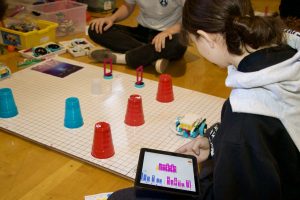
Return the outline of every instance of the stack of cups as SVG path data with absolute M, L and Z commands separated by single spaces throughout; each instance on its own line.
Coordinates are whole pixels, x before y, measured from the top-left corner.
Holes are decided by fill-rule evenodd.
M 10 118 L 15 116 L 19 114 L 18 113 L 17 107 L 15 103 L 12 91 L 10 88 L 1 88 L 0 91 L 0 118 Z
M 103 159 L 112 157 L 115 153 L 113 144 L 110 126 L 108 123 L 104 122 L 99 122 L 95 124 L 94 133 L 94 137 L 93 141 L 92 152 L 91 151 L 92 156 L 96 158 Z
M 64 126 L 67 128 L 78 128 L 82 126 L 83 124 L 83 118 L 82 118 L 80 106 L 78 98 L 74 97 L 69 97 L 71 98 L 67 98 L 65 104 L 65 111 Z
M 172 102 L 174 99 L 173 89 L 172 80 L 171 76 L 167 74 L 161 74 L 159 78 L 159 81 L 157 93 L 156 100 L 160 102 L 165 103 Z
M 130 126 L 139 126 L 145 123 L 144 118 L 142 103 L 142 99 L 140 95 L 134 94 L 135 95 L 131 95 L 128 100 L 127 109 L 125 117 L 125 124 L 129 125 Z

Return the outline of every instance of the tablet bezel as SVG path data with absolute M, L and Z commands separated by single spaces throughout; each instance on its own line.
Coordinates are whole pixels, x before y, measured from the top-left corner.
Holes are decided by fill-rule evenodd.
M 180 154 L 178 153 L 159 150 L 146 148 L 141 148 L 139 158 L 136 175 L 135 179 L 134 186 L 136 189 L 149 190 L 166 193 L 172 194 L 179 195 L 194 197 L 198 197 L 200 194 L 199 181 L 199 177 L 197 161 L 196 157 L 191 155 Z M 159 154 L 172 156 L 186 158 L 192 159 L 193 165 L 194 174 L 195 188 L 196 191 L 181 190 L 179 189 L 164 187 L 155 185 L 145 184 L 140 182 L 141 178 L 141 174 L 143 167 L 145 152 L 147 152 Z

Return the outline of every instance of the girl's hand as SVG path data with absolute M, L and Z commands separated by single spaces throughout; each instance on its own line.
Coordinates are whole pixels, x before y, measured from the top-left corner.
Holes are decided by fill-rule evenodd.
M 208 158 L 210 154 L 210 146 L 208 138 L 200 136 L 199 136 L 195 138 L 195 139 L 176 150 L 177 153 L 187 154 L 189 155 L 193 155 L 197 158 L 197 162 L 200 163 L 208 159 Z
M 98 33 L 102 34 L 104 32 L 102 31 L 107 31 L 114 23 L 114 21 L 109 17 L 104 17 L 106 18 L 101 18 L 93 19 L 90 23 L 91 30 L 95 30 L 97 34 Z
M 163 31 L 158 34 L 153 38 L 152 43 L 154 45 L 157 52 L 161 52 L 162 49 L 165 48 L 165 42 L 166 38 L 172 39 L 172 34 L 168 31 Z

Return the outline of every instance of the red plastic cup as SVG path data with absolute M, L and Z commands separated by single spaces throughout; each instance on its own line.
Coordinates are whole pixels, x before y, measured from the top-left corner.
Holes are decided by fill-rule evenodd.
M 110 126 L 108 123 L 104 122 L 99 122 L 95 124 L 94 135 L 92 150 L 91 155 L 96 158 L 103 159 L 112 157 L 115 153 L 112 139 Z
M 129 125 L 130 126 L 139 126 L 145 123 L 144 118 L 143 110 L 142 105 L 142 99 L 140 95 L 134 94 L 129 97 L 127 107 L 127 111 L 125 117 L 125 124 Z
M 159 81 L 157 93 L 156 100 L 160 102 L 165 103 L 172 102 L 174 99 L 173 89 L 172 80 L 171 76 L 167 74 L 161 74 L 159 78 Z

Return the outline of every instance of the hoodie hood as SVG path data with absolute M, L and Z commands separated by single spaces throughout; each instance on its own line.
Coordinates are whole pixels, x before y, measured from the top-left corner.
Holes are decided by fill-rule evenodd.
M 300 126 L 298 125 L 300 120 L 300 42 L 300 33 L 291 31 L 287 33 L 287 43 L 293 48 L 299 51 L 291 58 L 282 62 L 258 71 L 245 73 L 243 72 L 237 71 L 236 67 L 232 66 L 228 66 L 228 76 L 226 80 L 226 86 L 231 87 L 232 91 L 230 95 L 230 101 L 233 112 L 239 112 L 263 115 L 278 118 L 284 125 L 300 152 Z

